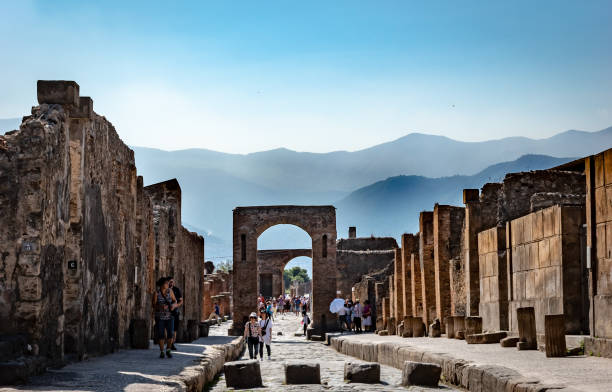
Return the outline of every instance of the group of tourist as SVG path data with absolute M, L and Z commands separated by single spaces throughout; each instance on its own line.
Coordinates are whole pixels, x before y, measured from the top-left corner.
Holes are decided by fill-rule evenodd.
M 174 344 L 176 340 L 176 331 L 178 330 L 180 321 L 180 308 L 183 304 L 183 297 L 180 289 L 175 286 L 174 277 L 161 277 L 157 282 L 158 289 L 153 297 L 153 307 L 155 323 L 155 337 L 158 342 L 160 349 L 160 358 L 172 358 L 171 350 L 177 350 Z
M 269 360 L 271 357 L 271 347 L 273 322 L 268 312 L 265 307 L 260 309 L 260 317 L 259 319 L 257 313 L 252 312 L 249 317 L 249 321 L 245 324 L 244 337 L 247 343 L 250 359 L 257 359 L 258 353 L 263 362 L 264 356 L 263 348 L 265 344 L 267 355 Z
M 370 305 L 369 300 L 365 300 L 363 306 L 357 298 L 353 304 L 352 300 L 347 298 L 343 307 L 338 310 L 338 318 L 339 326 L 342 331 L 352 331 L 356 333 L 361 333 L 365 329 L 366 333 L 371 330 L 372 320 L 371 314 L 372 310 Z
M 294 313 L 297 316 L 304 312 L 308 312 L 310 305 L 310 296 L 297 296 L 281 295 L 277 298 L 272 297 L 266 300 L 264 296 L 261 293 L 258 298 L 258 303 L 257 308 L 261 313 L 262 307 L 266 310 L 270 318 L 274 319 L 275 315 L 280 314 Z

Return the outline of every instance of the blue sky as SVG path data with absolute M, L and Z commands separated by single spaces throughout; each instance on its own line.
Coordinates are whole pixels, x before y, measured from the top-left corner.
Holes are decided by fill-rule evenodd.
M 81 94 L 93 96 L 95 110 L 112 121 L 127 144 L 170 149 L 198 147 L 240 153 L 283 147 L 301 151 L 355 150 L 394 139 L 411 132 L 438 134 L 467 141 L 522 135 L 540 139 L 568 129 L 598 130 L 612 125 L 612 1 L 413 2 L 405 1 L 313 1 L 177 2 L 0 1 L 0 118 L 21 117 L 34 105 L 36 79 L 72 79 L 81 85 Z

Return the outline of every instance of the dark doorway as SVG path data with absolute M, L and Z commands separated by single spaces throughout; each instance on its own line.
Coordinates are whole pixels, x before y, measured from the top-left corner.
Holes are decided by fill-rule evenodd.
M 273 281 L 272 274 L 268 273 L 264 274 L 260 274 L 260 286 L 261 294 L 266 298 L 272 297 L 273 295 Z

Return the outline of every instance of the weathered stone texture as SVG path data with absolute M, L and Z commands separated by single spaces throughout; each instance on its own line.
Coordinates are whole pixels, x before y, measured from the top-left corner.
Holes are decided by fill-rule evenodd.
M 339 239 L 337 242 L 336 263 L 337 269 L 336 281 L 337 289 L 343 298 L 350 297 L 352 288 L 363 276 L 385 268 L 395 257 L 394 250 L 398 248 L 397 242 L 394 238 L 386 237 L 375 237 Z
M 402 311 L 404 317 L 408 316 L 413 317 L 412 283 L 413 279 L 412 275 L 411 260 L 414 254 L 418 254 L 418 248 L 419 244 L 418 235 L 408 234 L 403 234 L 401 240 L 402 244 L 401 253 L 401 270 L 403 287 L 401 292 L 403 308 Z
M 78 358 L 107 353 L 121 347 L 128 347 L 132 341 L 148 341 L 151 310 L 151 293 L 154 288 L 156 253 L 170 253 L 164 244 L 156 243 L 154 230 L 160 223 L 150 199 L 144 190 L 142 178 L 137 177 L 133 151 L 122 142 L 111 123 L 93 111 L 93 101 L 87 97 L 80 97 L 78 84 L 68 81 L 38 81 L 39 106 L 32 108 L 32 116 L 25 116 L 19 130 L 0 136 L 0 334 L 26 333 L 34 354 L 58 364 L 66 352 Z M 201 250 L 193 254 L 191 236 L 185 236 L 183 258 L 203 258 L 203 242 L 199 242 Z M 199 275 L 189 276 L 188 288 L 198 294 Z M 199 311 L 199 300 L 193 299 L 187 312 Z
M 505 228 L 494 227 L 488 230 L 483 231 L 478 234 L 479 268 L 480 282 L 480 298 L 479 313 L 483 320 L 483 330 L 487 332 L 493 332 L 503 330 L 508 330 L 509 326 L 508 319 L 508 290 L 507 286 L 508 278 L 508 274 L 506 264 L 506 237 Z
M 423 318 L 423 322 L 427 325 L 431 324 L 437 315 L 436 305 L 435 284 L 434 244 L 433 227 L 433 212 L 420 212 L 419 226 L 420 230 L 419 235 L 419 254 L 422 295 L 422 300 L 423 304 L 421 317 Z
M 455 260 L 459 260 L 461 252 L 461 236 L 465 211 L 464 208 L 435 204 L 433 214 L 433 240 L 435 284 L 436 318 L 441 321 L 441 332 L 445 331 L 444 319 L 452 314 L 452 301 L 453 295 L 451 291 L 451 268 Z
M 554 206 L 524 216 L 511 221 L 507 226 L 510 230 L 510 248 L 511 254 L 508 258 L 509 268 L 512 272 L 512 296 L 510 306 L 510 329 L 517 332 L 516 309 L 523 307 L 535 307 L 537 333 L 542 334 L 544 330 L 544 314 L 565 314 L 566 329 L 568 334 L 578 334 L 586 330 L 586 315 L 582 299 L 583 268 L 581 264 L 583 259 L 580 232 L 584 219 L 584 207 Z
M 336 296 L 336 215 L 334 206 L 262 206 L 258 207 L 238 207 L 233 210 L 233 271 L 235 282 L 241 282 L 233 287 L 233 317 L 234 323 L 230 333 L 240 335 L 251 312 L 255 310 L 256 305 L 253 294 L 257 292 L 257 279 L 253 279 L 253 271 L 257 271 L 257 239 L 266 230 L 272 226 L 280 224 L 292 224 L 301 228 L 309 234 L 312 240 L 313 280 L 313 299 L 311 305 L 314 329 L 325 331 L 337 328 L 336 317 L 329 312 L 329 304 Z

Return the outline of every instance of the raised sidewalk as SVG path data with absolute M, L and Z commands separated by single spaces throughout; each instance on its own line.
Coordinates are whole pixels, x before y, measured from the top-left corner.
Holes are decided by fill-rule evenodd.
M 153 345 L 147 350 L 121 350 L 115 353 L 70 364 L 60 369 L 50 370 L 39 376 L 32 377 L 27 385 L 0 388 L 0 392 L 31 391 L 109 391 L 149 392 L 168 391 L 200 391 L 222 370 L 224 362 L 234 360 L 240 357 L 244 349 L 243 337 L 227 337 L 227 330 L 231 322 L 226 322 L 219 326 L 211 327 L 209 337 L 199 338 L 191 343 L 177 344 L 178 351 L 173 352 L 173 358 L 159 359 L 159 347 Z
M 373 334 L 345 335 L 330 334 L 328 340 L 333 348 L 340 352 L 366 361 L 377 362 L 401 369 L 405 360 L 440 364 L 443 370 L 442 376 L 445 382 L 463 387 L 470 391 L 485 392 L 501 391 L 506 392 L 576 391 L 595 392 L 612 391 L 612 359 L 589 356 L 578 356 L 559 358 L 546 358 L 544 353 L 537 351 L 519 351 L 515 348 L 504 348 L 497 344 L 468 344 L 464 341 L 444 338 L 403 338 L 396 336 L 381 336 Z

